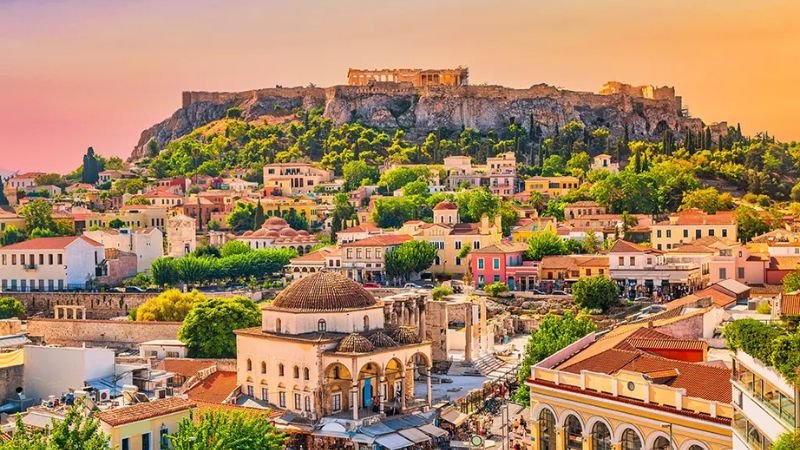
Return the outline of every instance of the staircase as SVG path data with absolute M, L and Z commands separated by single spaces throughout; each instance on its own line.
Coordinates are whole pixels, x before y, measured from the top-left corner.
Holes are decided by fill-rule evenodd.
M 492 377 L 489 375 L 503 367 L 505 363 L 493 354 L 487 354 L 471 362 L 462 361 L 456 364 L 452 365 L 448 374 L 451 375 L 476 376 Z

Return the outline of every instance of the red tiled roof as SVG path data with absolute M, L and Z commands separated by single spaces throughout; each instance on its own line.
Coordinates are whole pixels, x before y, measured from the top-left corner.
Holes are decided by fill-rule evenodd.
M 166 358 L 158 363 L 157 369 L 172 372 L 178 375 L 188 378 L 196 375 L 199 371 L 216 365 L 214 361 L 192 359 L 188 358 Z
M 343 244 L 342 247 L 351 247 L 374 246 L 388 246 L 401 244 L 412 239 L 411 236 L 404 234 L 389 234 L 385 235 L 372 236 L 364 239 L 349 243 Z
M 75 241 L 81 239 L 93 246 L 98 247 L 103 247 L 103 245 L 91 239 L 84 236 L 67 236 L 65 237 L 46 237 L 33 239 L 2 247 L 0 249 L 5 250 L 57 250 L 62 249 L 73 243 Z
M 451 202 L 443 201 L 439 203 L 432 209 L 435 210 L 456 210 L 458 206 Z
M 608 253 L 636 253 L 640 252 L 649 253 L 661 253 L 654 249 L 647 247 L 631 242 L 623 240 L 617 240 Z
M 207 403 L 219 404 L 225 401 L 237 387 L 237 373 L 232 371 L 217 371 L 208 376 L 199 383 L 188 390 L 184 393 L 192 400 Z
M 115 409 L 103 411 L 98 414 L 98 419 L 107 424 L 113 426 L 117 426 L 171 414 L 189 409 L 197 406 L 195 402 L 176 397 L 164 399 L 122 407 Z
M 631 351 L 616 349 L 611 349 L 561 369 L 567 372 L 579 373 L 583 370 L 600 373 L 613 374 L 621 370 L 626 370 L 645 374 L 664 370 L 677 369 L 680 374 L 661 384 L 676 388 L 684 388 L 688 396 L 727 403 L 731 402 L 730 370 L 701 363 L 691 363 L 654 356 L 640 351 Z
M 359 233 L 377 231 L 381 230 L 381 228 L 371 224 L 366 223 L 358 225 L 340 231 L 336 234 L 349 233 Z
M 732 211 L 719 211 L 714 214 L 708 214 L 697 208 L 690 208 L 670 215 L 670 220 L 660 222 L 654 226 L 671 225 L 731 225 L 735 224 L 735 219 Z
M 709 345 L 703 341 L 691 339 L 632 339 L 630 338 L 625 342 L 634 348 L 642 350 L 705 350 Z
M 792 293 L 787 293 L 781 294 L 780 303 L 780 315 L 800 315 L 800 292 L 794 292 Z

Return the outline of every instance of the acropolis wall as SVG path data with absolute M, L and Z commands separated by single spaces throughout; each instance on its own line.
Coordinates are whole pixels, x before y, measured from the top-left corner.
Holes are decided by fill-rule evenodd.
M 373 82 L 411 83 L 414 87 L 435 86 L 460 86 L 468 84 L 468 68 L 458 67 L 454 69 L 358 69 L 349 68 L 348 72 L 348 85 L 353 86 L 366 86 Z

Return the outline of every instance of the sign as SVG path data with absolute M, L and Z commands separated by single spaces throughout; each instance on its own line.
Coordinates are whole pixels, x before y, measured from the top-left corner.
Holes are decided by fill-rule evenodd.
M 483 438 L 479 435 L 473 435 L 470 439 L 470 444 L 474 447 L 482 447 L 484 442 Z

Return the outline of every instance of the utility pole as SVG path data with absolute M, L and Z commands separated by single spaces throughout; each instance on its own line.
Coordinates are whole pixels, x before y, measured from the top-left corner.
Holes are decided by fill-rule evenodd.
M 673 427 L 672 423 L 668 423 L 666 424 L 662 424 L 661 427 L 664 428 L 668 428 L 670 446 L 671 450 L 675 450 L 674 442 L 673 437 Z

